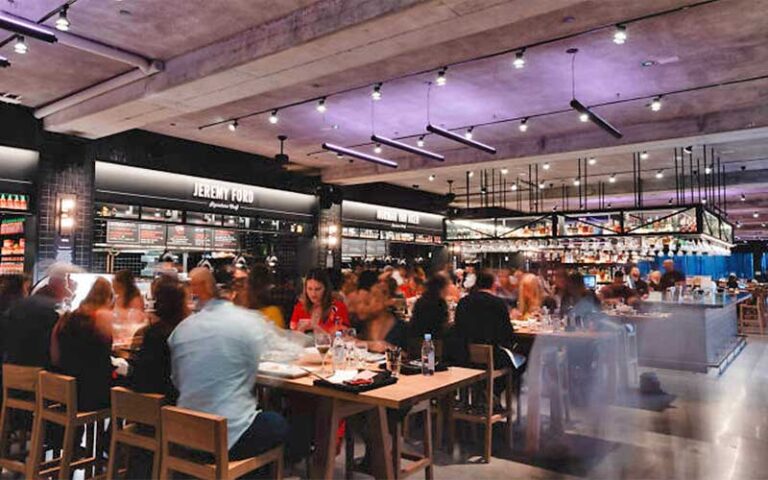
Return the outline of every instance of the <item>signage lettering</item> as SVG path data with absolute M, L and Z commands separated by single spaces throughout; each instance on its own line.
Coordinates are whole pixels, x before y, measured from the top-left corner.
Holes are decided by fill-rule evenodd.
M 220 184 L 196 181 L 194 184 L 192 197 L 221 202 L 241 204 L 252 204 L 255 199 L 254 191 L 246 188 L 235 187 L 233 188 Z
M 415 213 L 385 209 L 376 209 L 376 219 L 378 220 L 396 223 L 418 225 L 420 222 L 419 214 Z

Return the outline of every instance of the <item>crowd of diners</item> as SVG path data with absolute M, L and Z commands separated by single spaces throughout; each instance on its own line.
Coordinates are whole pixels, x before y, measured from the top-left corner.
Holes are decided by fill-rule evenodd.
M 644 281 L 636 268 L 614 274 L 614 282 L 595 292 L 585 287 L 581 274 L 558 268 L 550 278 L 523 270 L 467 268 L 454 270 L 448 266 L 427 274 L 421 267 L 388 266 L 377 271 L 360 267 L 337 274 L 323 269 L 310 270 L 303 279 L 301 291 L 295 293 L 289 284 L 275 285 L 273 273 L 266 265 L 254 265 L 247 269 L 226 265 L 214 271 L 201 266 L 190 271 L 186 282 L 171 274 L 158 275 L 151 284 L 152 309 L 145 309 L 145 301 L 130 271 L 119 271 L 109 280 L 99 277 L 77 308 L 69 312 L 61 310 L 74 289 L 67 265 L 55 265 L 49 272 L 46 284 L 30 295 L 30 280 L 22 275 L 0 276 L 0 333 L 3 362 L 40 367 L 77 378 L 79 408 L 86 411 L 109 407 L 111 386 L 125 385 L 139 392 L 164 394 L 168 403 L 228 418 L 230 459 L 251 457 L 284 442 L 295 460 L 309 452 L 309 435 L 295 424 L 300 423 L 277 412 L 261 411 L 253 392 L 260 357 L 269 350 L 296 352 L 303 347 L 289 331 L 308 333 L 353 328 L 373 353 L 395 346 L 405 349 L 428 333 L 445 344 L 444 360 L 454 364 L 467 363 L 467 344 L 480 343 L 512 348 L 516 341 L 511 319 L 534 320 L 550 312 L 586 314 L 599 308 L 601 303 L 622 302 L 630 304 L 652 291 L 684 282 L 685 277 L 666 261 L 664 275 L 654 272 Z M 127 362 L 114 359 L 113 343 L 122 332 L 121 324 L 145 318 L 145 325 L 133 335 L 134 351 Z M 497 355 L 497 365 L 502 366 L 511 360 L 506 355 Z

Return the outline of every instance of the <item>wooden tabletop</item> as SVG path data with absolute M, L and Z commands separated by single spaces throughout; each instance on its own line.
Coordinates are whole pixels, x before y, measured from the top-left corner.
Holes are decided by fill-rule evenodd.
M 606 331 L 596 331 L 582 330 L 568 331 L 562 330 L 558 331 L 548 330 L 535 330 L 525 327 L 515 327 L 514 332 L 515 335 L 525 336 L 539 338 L 548 338 L 568 340 L 599 340 L 613 338 L 616 334 L 616 332 Z
M 326 387 L 313 386 L 314 377 L 310 376 L 293 379 L 289 379 L 259 374 L 256 379 L 256 384 L 289 390 L 354 402 L 396 409 L 408 407 L 423 400 L 440 396 L 453 390 L 474 382 L 483 377 L 487 373 L 482 370 L 457 367 L 450 367 L 446 372 L 435 372 L 434 376 L 414 375 L 401 375 L 395 384 L 360 393 L 350 393 Z

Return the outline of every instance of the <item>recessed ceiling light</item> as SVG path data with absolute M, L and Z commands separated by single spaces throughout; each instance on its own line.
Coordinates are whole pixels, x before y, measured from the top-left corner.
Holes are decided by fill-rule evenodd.
M 652 60 L 645 60 L 641 62 L 641 66 L 644 67 L 651 67 L 656 65 L 657 63 L 656 61 Z

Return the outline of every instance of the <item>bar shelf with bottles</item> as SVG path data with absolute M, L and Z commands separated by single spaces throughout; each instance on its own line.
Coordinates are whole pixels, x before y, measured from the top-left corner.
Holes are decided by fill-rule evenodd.
M 29 196 L 25 194 L 12 194 L 0 193 L 0 274 L 8 274 L 21 273 L 25 271 L 27 248 L 27 213 L 29 209 Z
M 604 210 L 591 212 L 556 212 L 534 216 L 495 218 L 475 220 L 446 219 L 446 241 L 454 243 L 454 252 L 458 249 L 466 253 L 499 252 L 548 252 L 552 260 L 567 263 L 619 263 L 652 257 L 664 253 L 676 253 L 682 255 L 728 255 L 733 241 L 733 226 L 714 211 L 702 205 L 691 206 Z

